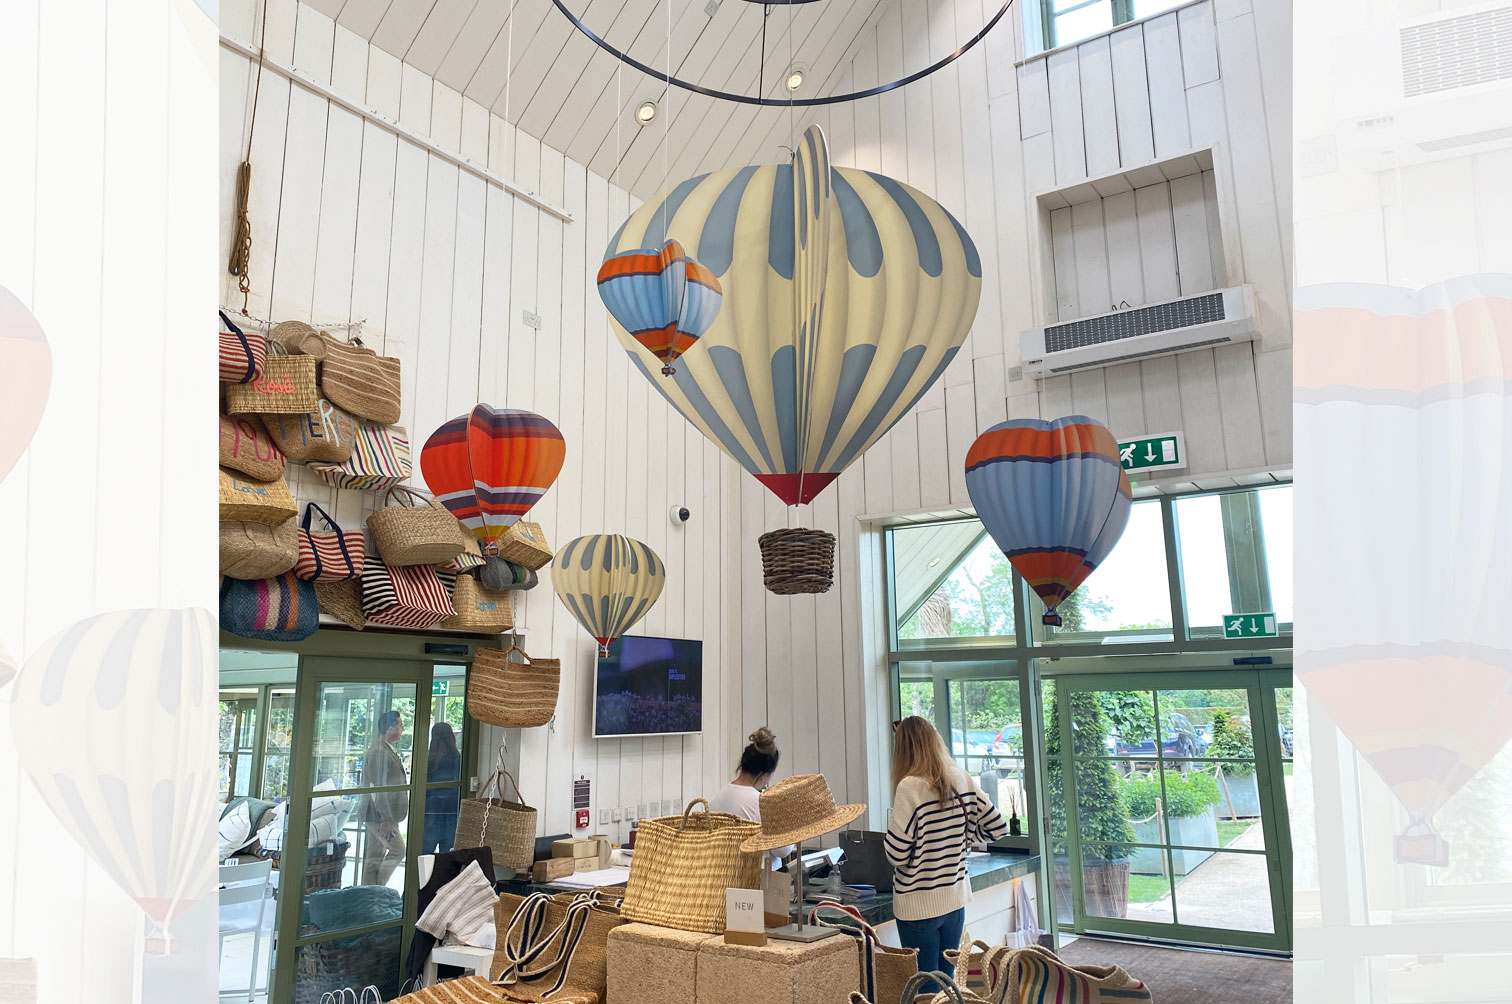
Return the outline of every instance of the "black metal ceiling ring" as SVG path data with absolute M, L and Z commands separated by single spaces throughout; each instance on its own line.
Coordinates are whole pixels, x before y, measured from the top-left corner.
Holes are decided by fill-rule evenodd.
M 996 25 L 1012 6 L 1014 0 L 1005 0 L 1002 6 L 977 34 L 952 53 L 925 68 L 889 83 L 845 94 L 806 98 L 768 98 L 728 92 L 702 86 L 655 69 L 616 48 L 589 28 L 563 4 L 563 0 L 551 0 L 557 9 L 583 34 L 603 50 L 622 62 L 656 79 L 692 92 L 718 99 L 767 107 L 803 107 L 835 104 L 874 96 L 912 83 L 930 75 L 953 62 L 980 42 Z

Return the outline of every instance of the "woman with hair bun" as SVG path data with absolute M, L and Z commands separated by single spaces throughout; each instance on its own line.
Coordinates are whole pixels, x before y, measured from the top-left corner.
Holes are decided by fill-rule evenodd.
M 711 811 L 728 813 L 747 820 L 760 822 L 759 800 L 761 791 L 770 784 L 780 757 L 774 733 L 763 725 L 748 737 L 749 742 L 742 753 L 735 778 L 714 795 L 710 802 Z M 780 859 L 792 850 L 792 846 L 767 852 Z

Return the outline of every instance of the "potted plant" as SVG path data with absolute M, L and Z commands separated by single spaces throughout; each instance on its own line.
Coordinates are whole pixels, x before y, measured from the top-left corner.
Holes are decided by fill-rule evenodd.
M 1131 818 L 1135 840 L 1142 844 L 1162 844 L 1166 842 L 1161 820 L 1156 811 L 1158 801 L 1168 824 L 1171 844 L 1216 847 L 1219 839 L 1214 808 L 1221 799 L 1214 776 L 1205 772 L 1193 770 L 1182 773 L 1167 771 L 1163 792 L 1159 776 L 1154 774 L 1136 774 L 1123 781 L 1123 797 Z M 1164 875 L 1166 870 L 1162 852 L 1152 846 L 1136 848 L 1130 860 L 1130 871 L 1136 874 Z M 1176 849 L 1170 852 L 1170 867 L 1178 876 L 1189 873 L 1210 856 L 1212 851 Z
M 1071 882 L 1067 836 L 1067 789 L 1064 770 L 1064 758 L 1076 758 L 1077 829 L 1082 845 L 1082 868 L 1085 910 L 1089 916 L 1126 917 L 1129 879 L 1129 857 L 1134 839 L 1114 762 L 1108 759 L 1104 740 L 1109 731 L 1108 720 L 1095 693 L 1070 693 L 1068 701 L 1073 728 L 1071 750 L 1062 749 L 1059 721 L 1058 696 L 1049 704 L 1052 724 L 1046 741 L 1048 806 L 1053 846 L 1058 913 L 1064 918 L 1071 915 Z
M 1219 784 L 1219 816 L 1230 819 L 1259 817 L 1260 813 L 1252 734 L 1249 725 L 1239 718 L 1220 713 L 1214 716 L 1212 723 L 1212 739 L 1205 755 L 1214 759 L 1239 758 L 1236 762 L 1221 763 L 1222 778 Z

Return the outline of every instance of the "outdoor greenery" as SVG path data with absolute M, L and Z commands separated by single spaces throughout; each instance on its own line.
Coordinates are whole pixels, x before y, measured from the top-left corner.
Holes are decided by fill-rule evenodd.
M 1097 697 L 1114 732 L 1127 743 L 1141 743 L 1154 735 L 1154 708 L 1151 691 L 1122 691 L 1118 692 L 1097 692 Z
M 1252 733 L 1249 726 L 1239 718 L 1220 714 L 1215 716 L 1212 722 L 1212 739 L 1206 755 L 1215 758 L 1247 758 L 1252 760 L 1254 756 Z M 1226 777 L 1240 778 L 1255 774 L 1254 763 L 1224 763 L 1223 768 Z
M 1201 815 L 1211 806 L 1221 801 L 1216 779 L 1208 773 L 1193 770 L 1182 773 L 1168 772 L 1165 777 L 1164 797 L 1164 810 L 1168 817 L 1187 817 Z M 1155 813 L 1156 800 L 1162 798 L 1161 780 L 1157 774 L 1133 774 L 1122 782 L 1122 795 L 1131 818 L 1137 820 L 1147 819 Z
M 1108 722 L 1101 704 L 1093 693 L 1073 692 L 1068 697 L 1073 728 L 1072 749 L 1063 751 L 1059 729 L 1048 729 L 1046 737 L 1048 807 L 1052 837 L 1064 839 L 1068 831 L 1066 812 L 1067 794 L 1063 761 L 1064 754 L 1076 757 L 1078 832 L 1083 842 L 1103 846 L 1101 850 L 1110 860 L 1125 857 L 1131 849 L 1134 837 L 1118 774 L 1112 761 L 1107 759 L 1103 739 L 1108 733 Z M 1050 721 L 1058 720 L 1058 697 L 1053 697 L 1050 706 Z

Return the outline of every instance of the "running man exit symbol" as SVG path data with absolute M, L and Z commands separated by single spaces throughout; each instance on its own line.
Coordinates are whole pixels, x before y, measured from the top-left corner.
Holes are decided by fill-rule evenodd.
M 1182 432 L 1142 436 L 1119 442 L 1120 464 L 1127 471 L 1148 471 L 1186 467 Z
M 1277 621 L 1274 612 L 1231 614 L 1224 619 L 1224 637 L 1229 639 L 1263 637 L 1274 637 L 1278 635 Z

